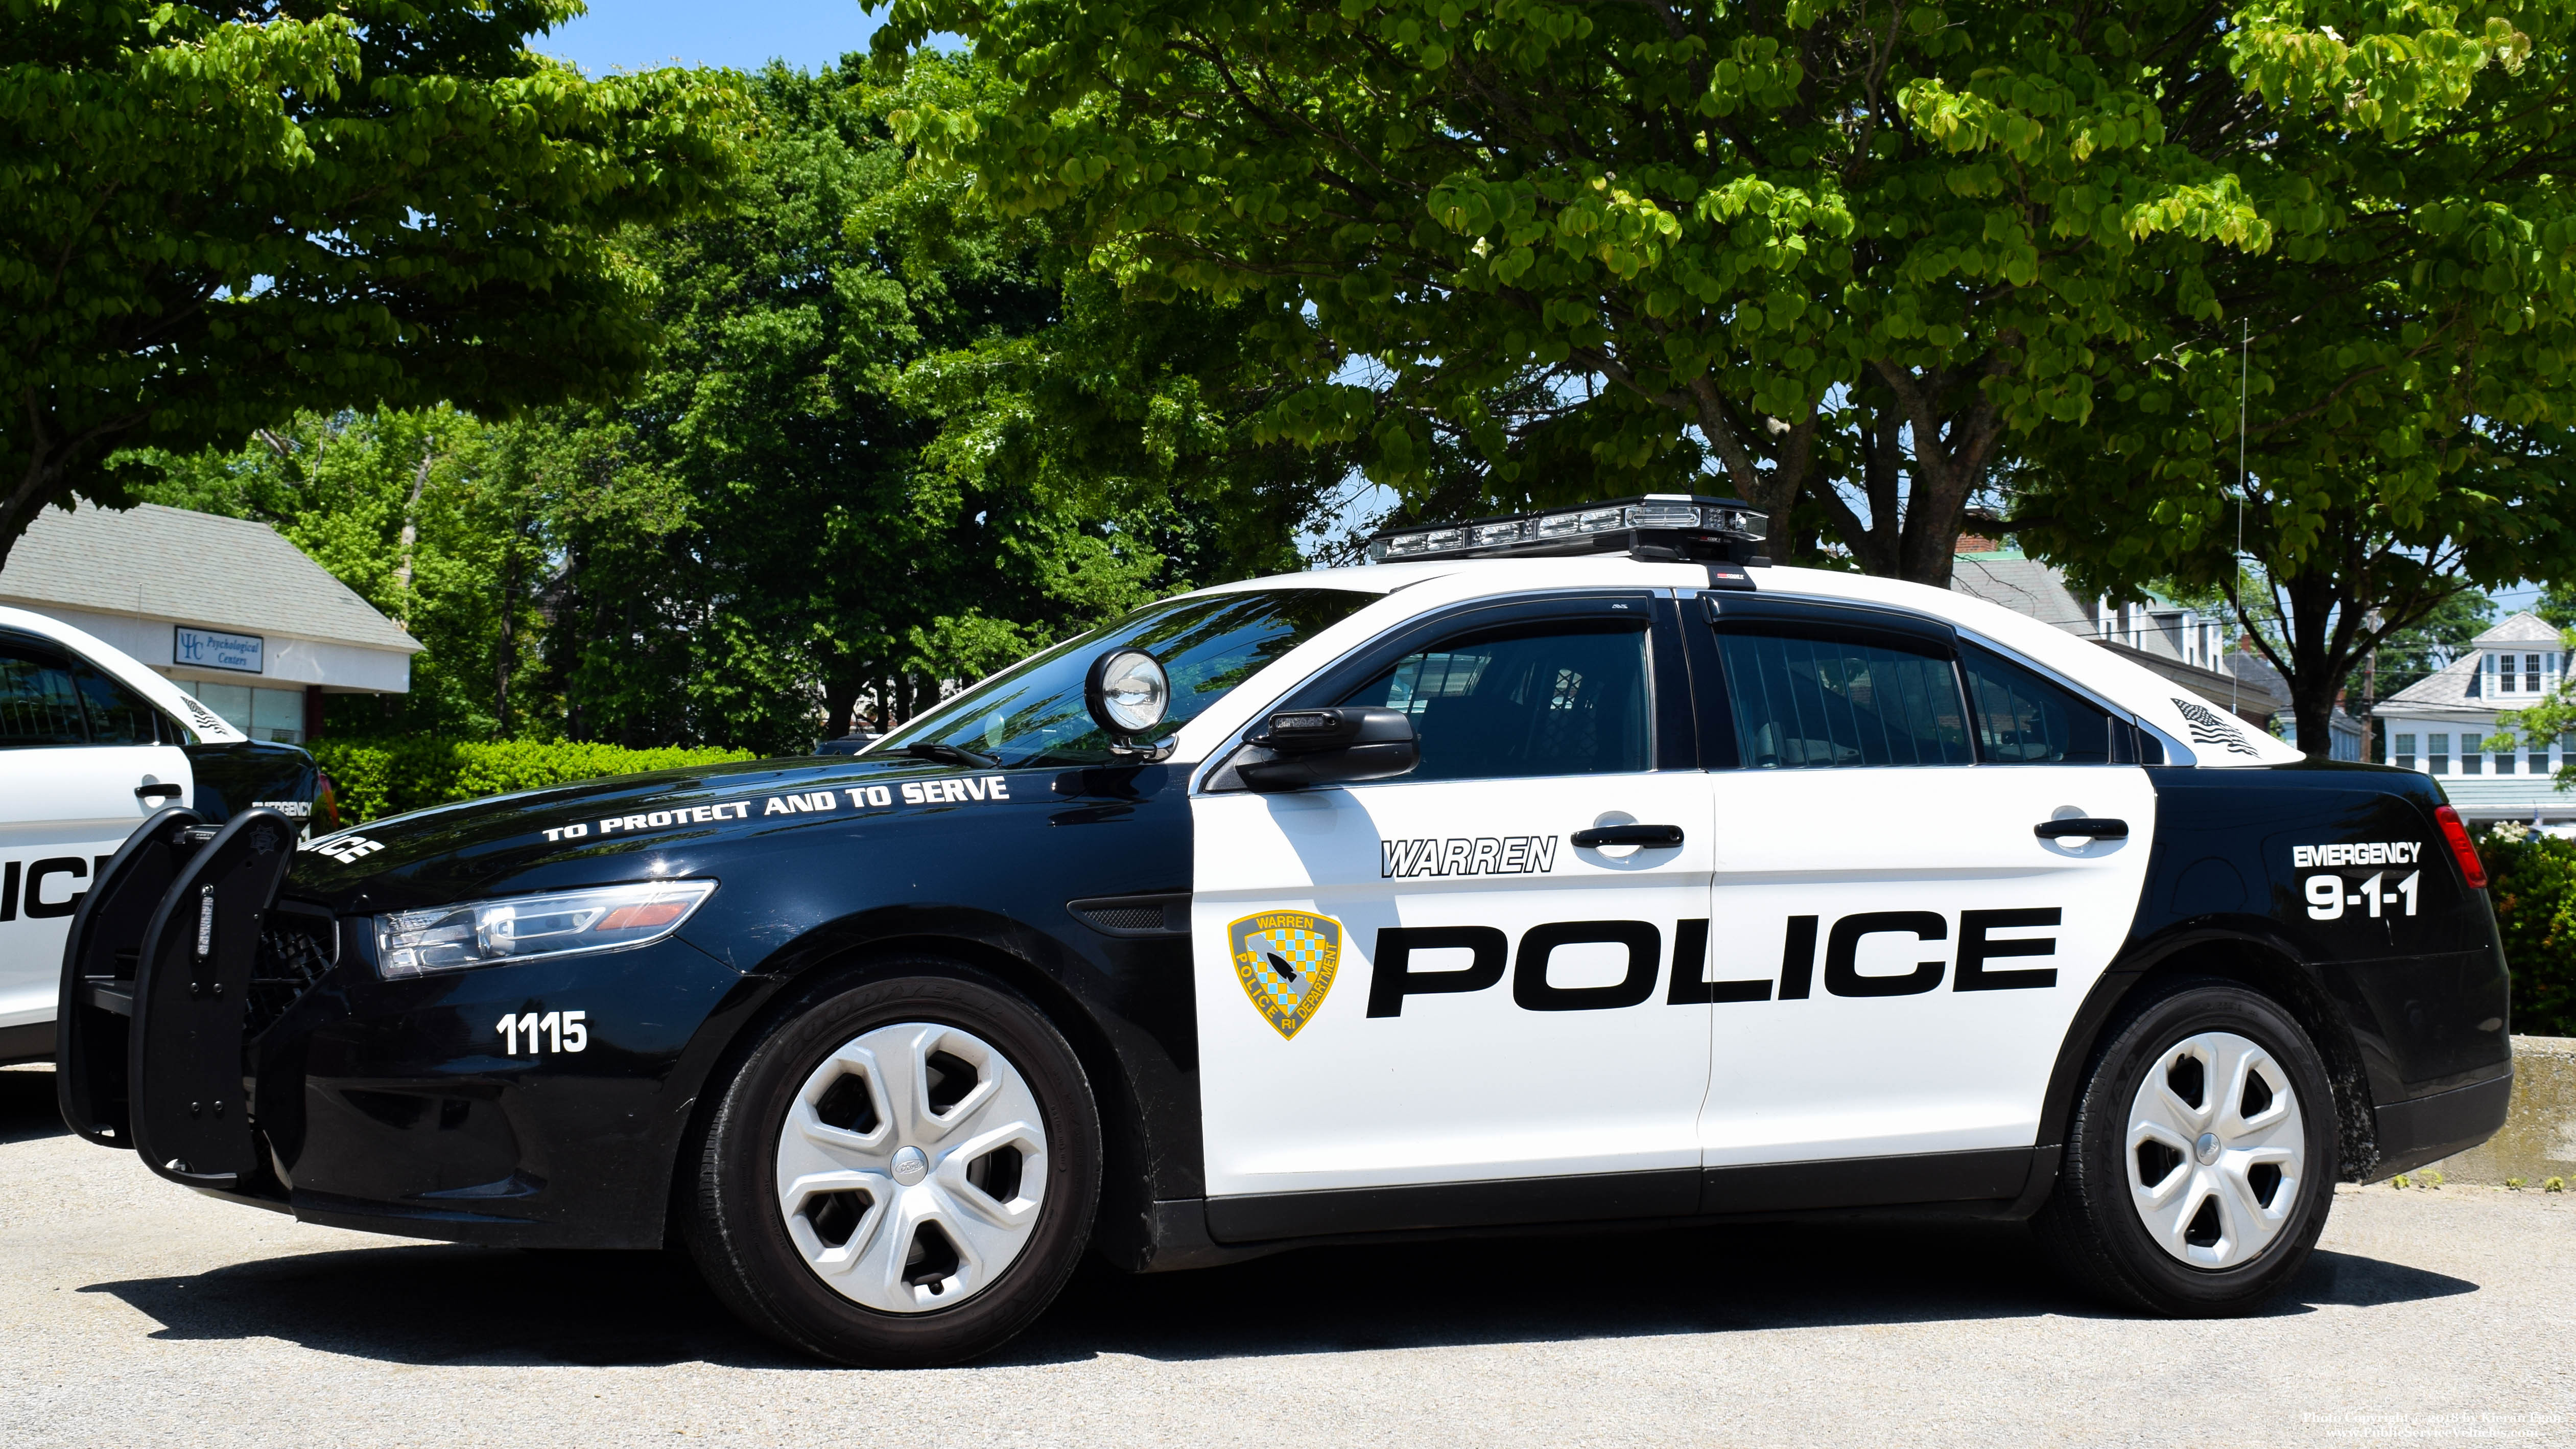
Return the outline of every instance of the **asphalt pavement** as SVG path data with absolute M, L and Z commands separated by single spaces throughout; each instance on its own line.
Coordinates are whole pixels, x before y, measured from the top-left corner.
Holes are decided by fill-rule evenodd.
M 660 1254 L 541 1254 L 414 1243 L 322 1228 L 198 1197 L 60 1129 L 47 1069 L 0 1070 L 0 1443 L 396 1446 L 720 1442 L 855 1446 L 1234 1444 L 2118 1445 L 2576 1443 L 2576 1193 L 2342 1188 L 2319 1253 L 2294 1290 L 2250 1320 L 2172 1323 L 2109 1314 L 2055 1285 L 2025 1235 L 2013 1227 L 1769 1227 L 1310 1250 L 1226 1269 L 1138 1278 L 1086 1269 L 1040 1325 L 987 1363 L 899 1374 L 826 1368 L 788 1355 L 735 1325 L 680 1263 Z

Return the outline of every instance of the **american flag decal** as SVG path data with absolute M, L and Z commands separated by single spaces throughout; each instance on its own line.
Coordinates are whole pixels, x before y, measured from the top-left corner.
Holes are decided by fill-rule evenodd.
M 2221 746 L 2233 752 L 2248 755 L 2258 755 L 2257 751 L 2232 722 L 2200 703 L 2174 697 L 2173 702 L 2186 721 L 2191 739 L 2194 743 Z

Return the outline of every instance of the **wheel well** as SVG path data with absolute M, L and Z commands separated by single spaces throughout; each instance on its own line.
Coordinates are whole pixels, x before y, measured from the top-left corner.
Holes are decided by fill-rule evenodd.
M 2348 1022 L 2310 970 L 2271 946 L 2239 937 L 2198 940 L 2165 956 L 2135 976 L 2118 998 L 2120 1005 L 2145 999 L 2140 993 L 2180 976 L 2228 980 L 2262 995 L 2286 1010 L 2304 1029 L 2324 1060 L 2337 1111 L 2340 1176 L 2344 1181 L 2363 1182 L 2379 1157 L 2372 1097 L 2363 1059 Z M 2110 1034 L 2111 1020 L 2106 1017 L 2095 1037 L 2095 1046 Z
M 1127 1223 L 1142 1225 L 1150 1212 L 1139 1106 L 1118 1057 L 1089 1015 L 1059 983 L 1028 960 L 983 941 L 918 932 L 876 939 L 825 954 L 801 966 L 763 1009 L 744 1023 L 706 1078 L 678 1142 L 674 1160 L 666 1237 L 676 1233 L 694 1198 L 696 1173 L 691 1163 L 702 1148 L 715 1102 L 774 1019 L 810 984 L 830 974 L 865 979 L 882 964 L 903 957 L 934 956 L 980 969 L 1014 990 L 1063 1034 L 1094 1087 L 1103 1141 L 1102 1203 L 1095 1217 L 1094 1239 L 1114 1241 Z

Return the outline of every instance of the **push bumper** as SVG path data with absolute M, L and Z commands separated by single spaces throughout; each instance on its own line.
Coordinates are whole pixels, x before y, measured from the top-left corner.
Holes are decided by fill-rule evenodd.
M 155 1173 L 216 1197 L 292 1212 L 299 1220 L 413 1237 L 530 1247 L 660 1247 L 675 1152 L 701 1084 L 741 1023 L 772 988 L 676 938 L 637 948 L 388 981 L 376 970 L 369 933 L 282 892 L 294 832 L 278 831 L 288 855 L 245 870 L 262 811 L 216 829 L 177 809 L 150 821 L 86 896 L 65 954 L 57 1084 L 67 1124 L 93 1143 L 136 1150 Z M 538 1022 L 582 1015 L 585 1031 L 539 1036 Z

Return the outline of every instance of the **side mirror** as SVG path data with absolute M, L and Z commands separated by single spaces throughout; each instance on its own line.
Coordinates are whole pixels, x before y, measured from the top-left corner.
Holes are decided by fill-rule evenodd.
M 1389 778 L 1411 771 L 1419 762 L 1418 740 L 1411 718 L 1402 711 L 1378 707 L 1336 707 L 1285 711 L 1272 715 L 1261 731 L 1246 738 L 1261 756 L 1238 763 L 1236 773 L 1250 790 L 1265 793 Z
M 1150 652 L 1123 647 L 1095 658 L 1086 675 L 1085 702 L 1090 716 L 1115 742 L 1112 750 L 1123 756 L 1162 757 L 1137 745 L 1161 728 L 1171 705 L 1171 689 L 1166 669 Z

